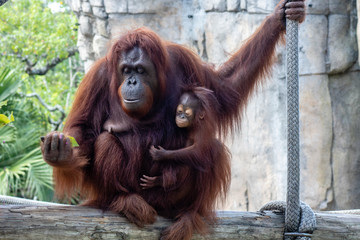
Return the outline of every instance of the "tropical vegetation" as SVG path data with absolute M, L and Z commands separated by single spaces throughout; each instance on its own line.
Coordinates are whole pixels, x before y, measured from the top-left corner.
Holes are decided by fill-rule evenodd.
M 76 46 L 77 36 L 77 20 L 68 7 L 59 1 L 33 0 L 18 0 L 16 1 L 9 1 L 0 7 L 0 144 L 0 194 L 23 197 L 48 201 L 53 199 L 52 180 L 52 169 L 42 160 L 40 146 L 40 137 L 52 130 L 61 130 L 66 115 L 70 108 L 74 92 L 83 75 L 83 68 L 79 59 Z

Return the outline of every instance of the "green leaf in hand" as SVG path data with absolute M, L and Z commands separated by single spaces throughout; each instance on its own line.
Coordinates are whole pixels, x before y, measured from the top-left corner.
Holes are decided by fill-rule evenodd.
M 69 138 L 71 143 L 73 147 L 78 147 L 79 145 L 74 137 L 70 136 L 67 137 Z

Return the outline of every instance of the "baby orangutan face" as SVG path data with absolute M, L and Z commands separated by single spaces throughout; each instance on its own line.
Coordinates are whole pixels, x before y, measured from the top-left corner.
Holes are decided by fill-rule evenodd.
M 194 122 L 195 117 L 199 109 L 200 105 L 199 100 L 192 94 L 188 93 L 185 93 L 181 96 L 180 100 L 176 113 L 176 123 L 179 128 L 183 128 L 192 127 Z

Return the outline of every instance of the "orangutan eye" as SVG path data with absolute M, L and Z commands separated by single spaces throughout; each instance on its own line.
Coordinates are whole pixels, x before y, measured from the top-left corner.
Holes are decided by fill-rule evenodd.
M 145 72 L 145 69 L 142 67 L 137 67 L 136 72 L 137 70 L 137 73 L 141 74 Z
M 192 109 L 188 109 L 185 111 L 185 115 L 188 117 L 192 116 L 193 114 L 193 113 Z
M 124 67 L 123 69 L 123 73 L 126 74 L 130 74 L 131 73 L 131 69 L 128 67 Z
M 184 110 L 182 105 L 179 105 L 177 108 L 177 113 L 179 114 L 183 113 Z

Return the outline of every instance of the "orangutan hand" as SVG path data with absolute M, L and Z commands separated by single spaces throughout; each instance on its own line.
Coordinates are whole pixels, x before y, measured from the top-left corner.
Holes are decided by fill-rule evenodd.
M 67 162 L 69 162 L 72 158 L 73 154 L 73 150 L 72 145 L 70 139 L 63 134 L 55 131 L 48 133 L 45 137 L 41 137 L 41 150 L 43 155 L 43 159 L 49 164 L 53 166 L 62 166 Z
M 280 21 L 281 21 L 285 30 L 286 24 L 286 19 L 294 20 L 300 22 L 298 23 L 302 23 L 305 19 L 305 12 L 306 14 L 304 0 L 293 0 L 289 3 L 288 0 L 281 0 L 275 8 L 274 12 L 274 16 Z

